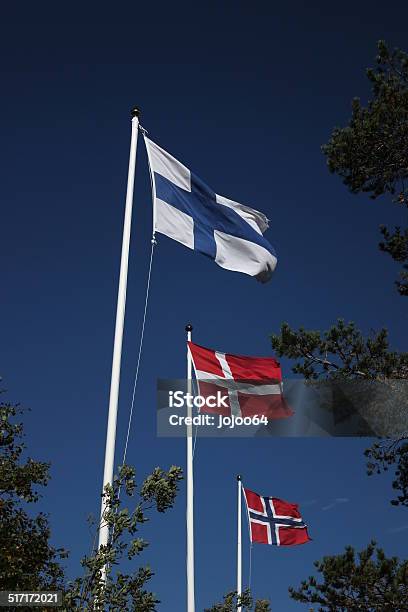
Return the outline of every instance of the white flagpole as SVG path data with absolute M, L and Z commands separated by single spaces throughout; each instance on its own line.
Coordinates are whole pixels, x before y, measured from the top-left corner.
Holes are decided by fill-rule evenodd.
M 241 477 L 240 475 L 237 476 L 238 494 L 237 532 L 237 598 L 240 598 L 242 594 L 242 527 L 241 529 L 242 505 L 241 501 L 242 489 Z M 243 607 L 239 606 L 237 608 L 237 612 L 241 612 Z
M 193 448 L 192 425 L 186 425 L 187 451 L 187 505 L 186 512 L 187 534 L 187 612 L 195 612 L 195 596 L 194 573 L 194 513 L 193 490 Z M 187 349 L 187 392 L 191 394 L 192 390 L 192 360 L 190 351 Z M 193 328 L 191 324 L 188 324 L 185 329 L 187 333 L 187 341 L 191 341 L 192 335 L 191 333 Z M 192 417 L 192 407 L 187 405 L 187 417 Z
M 127 280 L 133 199 L 139 120 L 140 112 L 138 108 L 134 108 L 131 113 L 132 121 L 131 141 L 128 174 L 126 201 L 122 245 L 120 270 L 117 305 L 113 355 L 112 365 L 108 420 L 106 440 L 103 487 L 112 483 L 114 466 L 116 432 L 122 347 L 125 313 Z M 104 523 L 103 516 L 106 509 L 102 499 L 101 510 L 101 523 L 99 533 L 99 546 L 108 544 L 109 532 L 109 527 Z M 104 567 L 102 573 L 102 580 L 106 580 L 106 568 Z

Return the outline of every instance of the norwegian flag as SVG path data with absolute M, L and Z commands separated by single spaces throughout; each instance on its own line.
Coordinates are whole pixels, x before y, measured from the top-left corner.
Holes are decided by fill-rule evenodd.
M 307 526 L 304 522 L 299 512 L 298 505 L 284 501 L 280 499 L 272 497 L 261 496 L 248 489 L 243 488 L 245 498 L 246 502 L 250 527 L 250 538 L 251 542 L 261 543 L 279 546 L 289 546 L 307 543 L 311 539 L 308 534 L 307 530 Z
M 294 413 L 287 404 L 282 393 L 282 375 L 280 365 L 274 358 L 266 357 L 251 357 L 228 354 L 187 342 L 192 359 L 199 388 L 200 395 L 204 396 L 215 395 L 217 391 L 223 391 L 224 395 L 228 394 L 227 407 L 222 407 L 211 408 L 205 405 L 201 408 L 201 412 L 214 413 L 226 416 L 265 416 L 271 419 L 288 418 Z

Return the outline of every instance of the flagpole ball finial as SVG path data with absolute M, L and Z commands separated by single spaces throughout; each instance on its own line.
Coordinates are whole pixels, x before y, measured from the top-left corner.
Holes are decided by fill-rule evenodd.
M 237 481 L 241 481 L 242 480 L 242 476 L 241 475 L 237 475 Z
M 193 330 L 193 326 L 191 324 L 187 324 L 185 328 L 186 333 L 187 332 L 191 332 Z
M 131 117 L 134 118 L 139 118 L 141 113 L 139 107 L 135 106 L 131 111 Z

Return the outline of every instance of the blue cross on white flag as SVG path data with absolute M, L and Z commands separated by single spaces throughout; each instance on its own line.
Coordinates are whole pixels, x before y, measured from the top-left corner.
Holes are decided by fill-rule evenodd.
M 154 206 L 153 217 L 153 229 L 211 258 L 222 268 L 255 276 L 260 282 L 268 282 L 277 263 L 276 252 L 263 235 L 268 227 L 268 220 L 265 215 L 253 209 L 216 194 L 199 178 L 172 156 L 145 136 L 145 140 L 152 177 Z

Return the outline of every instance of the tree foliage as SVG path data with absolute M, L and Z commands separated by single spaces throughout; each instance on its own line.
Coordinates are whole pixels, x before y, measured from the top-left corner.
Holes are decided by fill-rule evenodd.
M 398 49 L 391 51 L 383 41 L 379 41 L 375 68 L 368 68 L 367 74 L 371 87 L 371 97 L 365 107 L 357 97 L 352 101 L 352 114 L 349 124 L 343 128 L 335 128 L 328 143 L 322 147 L 330 171 L 339 175 L 352 193 L 367 192 L 373 199 L 388 193 L 399 206 L 408 208 L 408 54 Z M 396 282 L 400 295 L 408 296 L 408 229 L 399 227 L 390 230 L 381 225 L 382 240 L 379 245 L 381 250 L 388 253 L 398 262 L 403 264 L 400 279 Z
M 254 602 L 249 589 L 245 589 L 240 597 L 238 597 L 237 591 L 231 591 L 224 595 L 222 603 L 215 604 L 210 608 L 206 609 L 205 612 L 236 612 L 241 605 L 243 612 L 271 612 L 270 604 L 268 600 L 260 599 Z
M 83 575 L 72 582 L 67 582 L 60 562 L 68 555 L 63 548 L 57 549 L 50 545 L 50 531 L 48 517 L 42 512 L 33 517 L 28 514 L 29 506 L 38 501 L 40 495 L 37 488 L 48 485 L 50 464 L 25 457 L 23 424 L 15 419 L 22 412 L 18 407 L 5 403 L 0 403 L 0 589 L 5 590 L 61 590 L 64 594 L 64 605 L 62 609 L 66 612 L 77 610 L 85 611 L 106 610 L 117 612 L 132 610 L 139 612 L 153 612 L 160 601 L 145 586 L 154 574 L 149 566 L 141 566 L 133 570 L 135 560 L 149 544 L 139 534 L 140 527 L 146 523 L 152 510 L 163 513 L 173 506 L 182 474 L 181 468 L 173 466 L 166 472 L 157 467 L 143 482 L 133 512 L 124 507 L 119 496 L 122 489 L 129 498 L 134 498 L 136 486 L 134 469 L 128 466 L 121 467 L 111 486 L 106 486 L 103 495 L 106 501 L 106 510 L 96 530 L 92 553 L 82 559 Z M 98 528 L 101 524 L 110 526 L 109 544 L 98 549 L 96 545 Z M 128 564 L 131 568 L 128 573 L 116 569 L 120 562 L 121 568 Z M 107 571 L 106 583 L 102 581 L 102 569 L 106 565 Z
M 391 504 L 408 507 L 408 444 L 406 441 L 408 438 L 408 433 L 392 441 L 382 442 L 377 442 L 364 452 L 367 458 L 367 471 L 370 476 L 375 473 L 379 474 L 383 471 L 387 471 L 391 467 L 395 467 L 395 476 L 392 483 L 393 489 L 397 491 L 397 497 L 391 500 Z
M 17 406 L 1 402 L 0 407 L 0 577 L 0 589 L 5 590 L 38 590 L 61 589 L 64 584 L 64 571 L 59 561 L 67 556 L 66 550 L 50 546 L 50 530 L 48 518 L 45 514 L 39 513 L 33 517 L 28 514 L 29 505 L 36 503 L 40 496 L 38 489 L 47 485 L 49 478 L 49 464 L 25 457 L 24 433 L 22 423 L 15 420 L 22 412 Z
M 401 379 L 408 378 L 408 353 L 400 353 L 390 350 L 387 330 L 383 329 L 366 338 L 356 327 L 353 322 L 346 323 L 341 319 L 326 332 L 306 330 L 302 327 L 293 331 L 287 323 L 282 323 L 280 334 L 271 336 L 272 346 L 279 356 L 284 356 L 297 361 L 293 368 L 294 373 L 302 374 L 307 380 L 316 380 L 322 377 L 343 377 L 350 378 L 361 377 L 372 380 Z
M 293 599 L 302 603 L 318 604 L 317 611 L 322 612 L 353 612 L 357 611 L 372 612 L 401 612 L 407 609 L 408 593 L 408 561 L 400 561 L 395 557 L 387 558 L 381 548 L 376 548 L 376 542 L 371 542 L 366 548 L 357 554 L 351 546 L 347 547 L 344 553 L 336 556 L 327 556 L 314 564 L 318 573 L 322 576 L 321 580 L 313 576 L 302 582 L 300 588 L 289 588 L 290 595 Z
M 149 519 L 149 511 L 154 509 L 161 514 L 173 506 L 178 489 L 178 484 L 182 477 L 181 467 L 172 466 L 167 472 L 157 467 L 143 483 L 133 510 L 123 507 L 120 497 L 122 489 L 130 499 L 134 497 L 136 491 L 135 470 L 127 465 L 121 467 L 112 484 L 106 486 L 103 494 L 106 509 L 99 525 L 109 525 L 110 533 L 108 544 L 99 548 L 94 547 L 91 555 L 82 559 L 81 563 L 84 569 L 84 575 L 69 585 L 65 597 L 65 610 L 79 610 L 83 611 L 106 610 L 110 612 L 120 612 L 124 610 L 133 610 L 139 612 L 153 612 L 159 602 L 155 595 L 147 589 L 146 585 L 154 574 L 149 566 L 142 566 L 127 573 L 116 568 L 120 563 L 121 567 L 138 557 L 148 545 L 148 542 L 138 535 L 140 529 Z M 107 570 L 105 583 L 102 579 L 102 570 L 106 566 Z
M 340 319 L 327 331 L 306 330 L 302 327 L 297 330 L 292 329 L 287 323 L 283 323 L 279 334 L 272 335 L 271 340 L 273 349 L 280 357 L 284 356 L 295 361 L 292 372 L 303 375 L 309 381 L 327 380 L 341 378 L 346 379 L 360 378 L 365 380 L 386 381 L 403 380 L 408 379 L 408 353 L 392 351 L 389 346 L 387 330 L 383 329 L 365 338 L 353 322 L 347 323 Z M 393 483 L 394 490 L 398 492 L 397 497 L 391 501 L 391 504 L 408 506 L 408 433 L 401 432 L 401 436 L 395 440 L 375 443 L 371 448 L 365 451 L 368 462 L 367 471 L 369 475 L 386 471 L 391 467 L 395 468 L 395 477 Z M 406 390 L 403 386 L 402 409 L 408 412 Z

